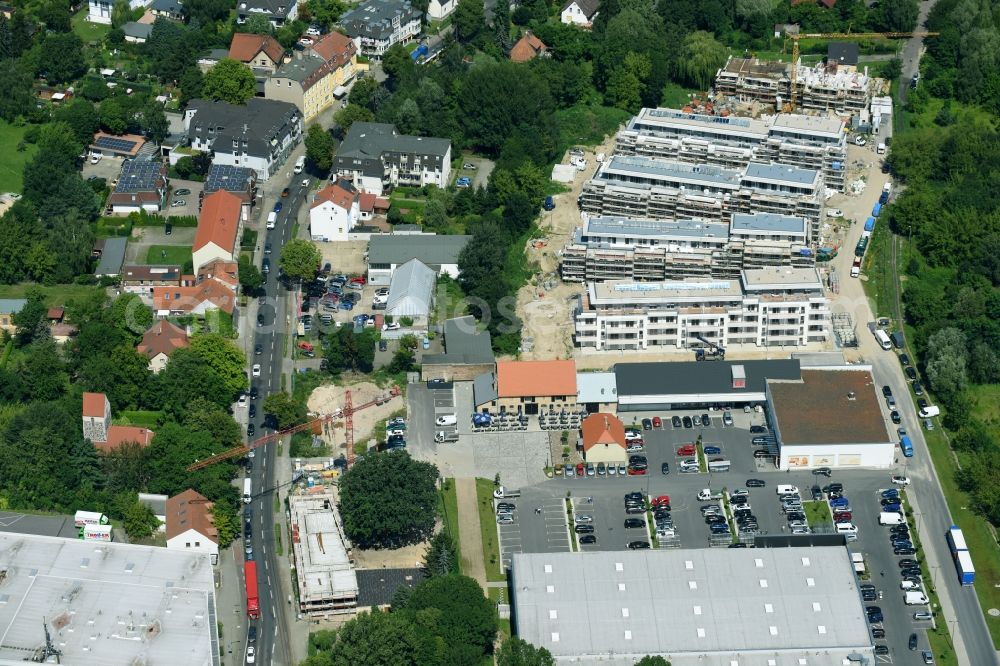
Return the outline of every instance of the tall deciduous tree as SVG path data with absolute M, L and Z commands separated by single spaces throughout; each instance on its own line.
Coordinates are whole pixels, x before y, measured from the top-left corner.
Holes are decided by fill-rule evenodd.
M 310 127 L 305 139 L 306 153 L 307 160 L 314 171 L 324 175 L 329 173 L 332 165 L 333 155 L 335 147 L 333 138 L 328 131 L 318 124 Z
M 480 663 L 484 656 L 491 653 L 497 630 L 497 616 L 495 608 L 476 581 L 465 576 L 454 574 L 430 578 L 414 589 L 407 602 L 405 612 L 418 613 L 434 609 L 439 612 L 435 624 L 435 633 L 443 638 L 447 651 L 446 662 L 451 663 Z
M 314 244 L 310 241 L 302 239 L 294 239 L 284 245 L 281 252 L 280 265 L 285 274 L 295 279 L 306 280 L 314 277 L 322 259 L 322 255 Z
M 543 647 L 536 647 L 518 637 L 513 637 L 503 642 L 497 653 L 497 666 L 555 666 L 555 660 L 549 651 Z
M 264 400 L 263 409 L 265 413 L 275 417 L 279 431 L 304 422 L 307 411 L 306 406 L 297 401 L 288 392 L 280 391 L 268 395 Z
M 455 28 L 455 36 L 462 43 L 471 43 L 482 31 L 485 26 L 485 13 L 483 0 L 462 0 L 454 12 L 453 24 Z
M 205 74 L 202 85 L 202 95 L 209 99 L 227 102 L 231 104 L 240 105 L 245 104 L 247 100 L 254 96 L 256 88 L 256 81 L 252 70 L 246 65 L 230 58 L 223 58 Z
M 190 349 L 207 364 L 224 383 L 228 396 L 232 397 L 247 388 L 246 359 L 244 352 L 229 340 L 218 334 L 212 333 L 194 336 L 190 342 Z
M 39 75 L 44 76 L 48 84 L 60 84 L 72 81 L 83 75 L 86 71 L 87 66 L 84 57 L 82 40 L 74 33 L 50 33 L 45 38 L 40 49 L 38 63 Z
M 32 77 L 16 60 L 10 59 L 0 63 L 0 90 L 4 91 L 0 98 L 0 117 L 9 122 L 22 115 L 29 113 L 35 103 L 32 94 Z
M 725 62 L 727 55 L 727 48 L 715 39 L 710 32 L 697 31 L 687 35 L 684 39 L 681 50 L 681 55 L 677 62 L 677 73 L 689 84 L 702 89 L 710 87 L 714 75 Z

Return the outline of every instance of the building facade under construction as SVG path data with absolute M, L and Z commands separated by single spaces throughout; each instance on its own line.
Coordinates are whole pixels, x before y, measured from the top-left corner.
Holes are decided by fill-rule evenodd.
M 827 188 L 844 191 L 847 158 L 845 122 L 837 118 L 787 114 L 766 116 L 759 119 L 686 112 L 682 110 L 661 108 L 643 108 L 616 136 L 615 153 L 623 155 L 638 155 L 699 164 L 709 164 L 731 169 L 743 168 L 751 162 L 774 163 L 821 171 Z
M 355 612 L 358 602 L 359 588 L 351 554 L 351 547 L 336 509 L 336 498 L 332 491 L 316 486 L 304 494 L 293 494 L 288 497 L 291 520 L 292 542 L 300 612 L 317 617 Z
M 603 163 L 594 177 L 584 184 L 579 200 L 580 209 L 590 215 L 642 219 L 669 220 L 700 219 L 729 223 L 735 213 L 764 213 L 805 218 L 808 224 L 808 243 L 819 242 L 825 187 L 822 172 L 798 167 L 752 162 L 740 168 L 728 168 L 634 155 L 630 156 L 616 155 Z
M 815 265 L 815 254 L 807 245 L 807 225 L 805 219 L 771 214 L 739 214 L 733 214 L 731 222 L 691 220 L 643 220 L 600 216 L 587 218 L 561 253 L 561 275 L 564 280 L 573 282 L 619 280 L 661 281 L 700 278 L 739 279 L 742 270 L 770 266 L 805 268 Z
M 822 62 L 812 66 L 801 65 L 801 60 L 796 69 L 796 110 L 834 111 L 841 115 L 848 115 L 860 112 L 868 107 L 872 97 L 880 88 L 881 80 L 869 76 L 866 69 L 858 70 L 856 66 Z M 757 102 L 779 109 L 790 101 L 792 64 L 788 63 L 759 60 L 755 58 L 739 58 L 730 56 L 726 64 L 716 73 L 715 92 L 718 97 L 730 97 L 744 103 Z

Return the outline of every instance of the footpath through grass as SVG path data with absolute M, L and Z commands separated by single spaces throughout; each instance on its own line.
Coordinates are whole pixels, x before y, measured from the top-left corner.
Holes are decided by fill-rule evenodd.
M 477 505 L 479 513 L 485 569 L 487 581 L 505 581 L 506 577 L 501 568 L 496 519 L 493 506 L 493 497 L 494 485 L 492 480 L 476 478 Z

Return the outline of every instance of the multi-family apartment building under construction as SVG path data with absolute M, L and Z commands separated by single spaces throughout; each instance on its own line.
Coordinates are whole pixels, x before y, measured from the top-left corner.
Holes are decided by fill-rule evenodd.
M 737 169 L 634 155 L 615 155 L 603 163 L 594 177 L 585 183 L 578 201 L 581 210 L 588 214 L 640 219 L 676 220 L 699 219 L 729 222 L 736 213 L 766 213 L 805 218 L 807 222 L 807 243 L 819 242 L 825 187 L 822 171 L 792 166 L 751 162 Z
M 807 225 L 805 219 L 766 213 L 752 214 L 736 213 L 730 222 L 695 220 L 649 220 L 598 216 L 587 218 L 561 253 L 561 275 L 564 280 L 577 282 L 615 280 L 663 281 L 696 278 L 739 279 L 742 270 L 774 266 L 808 268 L 815 265 L 815 254 L 807 245 Z
M 796 73 L 797 109 L 824 111 L 831 110 L 843 115 L 860 112 L 868 106 L 873 95 L 882 88 L 883 80 L 868 76 L 867 68 L 860 72 L 856 66 L 820 62 L 813 66 L 798 64 Z M 740 58 L 731 56 L 717 73 L 715 83 L 715 92 L 718 97 L 732 97 L 742 102 L 757 102 L 779 108 L 790 99 L 792 64 L 772 61 L 762 61 L 755 58 Z
M 675 109 L 659 108 L 643 108 L 616 136 L 615 154 L 664 158 L 690 163 L 714 165 L 730 169 L 741 169 L 751 162 L 774 163 L 821 171 L 827 188 L 844 191 L 847 156 L 845 122 L 837 118 L 788 114 L 765 116 L 758 119 L 690 113 Z

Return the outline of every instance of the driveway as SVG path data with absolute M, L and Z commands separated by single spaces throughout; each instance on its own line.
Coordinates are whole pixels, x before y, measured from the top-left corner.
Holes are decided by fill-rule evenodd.
M 462 164 L 455 171 L 454 177 L 468 176 L 472 178 L 472 183 L 474 187 L 486 187 L 490 176 L 495 166 L 495 163 L 485 158 L 472 155 L 462 155 Z M 475 165 L 476 169 L 468 169 L 464 168 L 465 163 Z
M 163 214 L 170 217 L 179 216 L 198 216 L 199 212 L 199 195 L 204 188 L 204 184 L 199 182 L 184 180 L 172 180 L 171 185 L 173 188 L 171 195 L 164 209 Z M 179 194 L 178 190 L 187 190 L 191 194 Z M 180 206 L 173 205 L 180 201 L 185 201 L 184 205 Z

